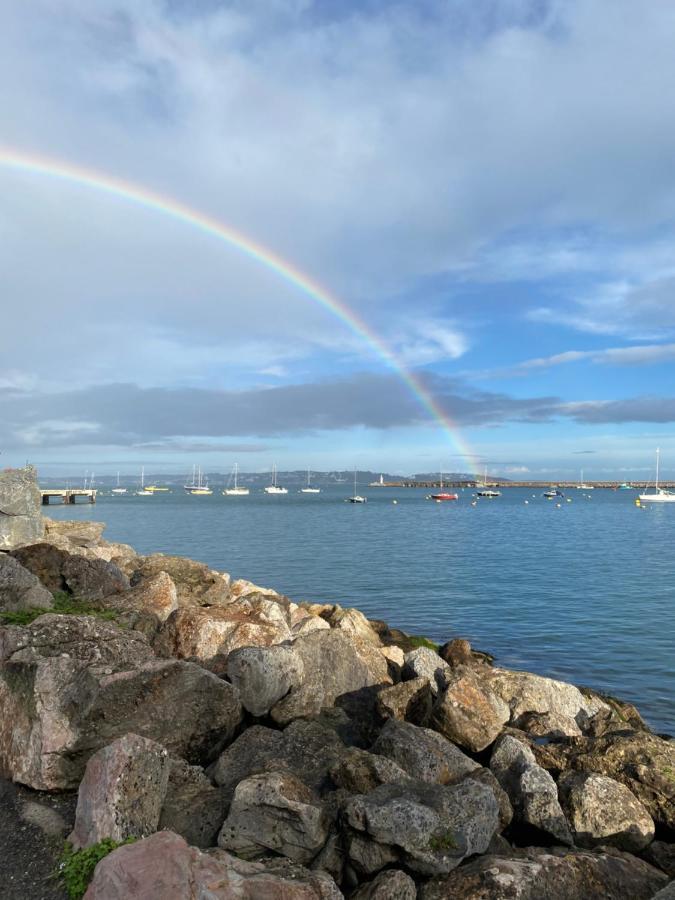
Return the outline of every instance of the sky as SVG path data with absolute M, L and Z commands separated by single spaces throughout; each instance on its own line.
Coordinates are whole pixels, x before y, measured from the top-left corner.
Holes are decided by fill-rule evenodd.
M 0 466 L 34 462 L 44 474 L 189 471 L 194 463 L 210 471 L 285 469 L 369 469 L 401 473 L 484 470 L 514 479 L 633 479 L 650 477 L 658 445 L 664 477 L 675 478 L 675 21 L 675 5 L 617 0 L 422 0 L 413 3 L 369 0 L 33 0 L 29 4 L 0 0 L 0 235 Z M 106 191 L 1 162 L 3 152 L 93 171 L 184 205 L 263 246 L 324 289 L 376 336 L 376 343 L 272 269 L 190 224 Z M 411 377 L 441 416 L 439 421 L 409 386 Z

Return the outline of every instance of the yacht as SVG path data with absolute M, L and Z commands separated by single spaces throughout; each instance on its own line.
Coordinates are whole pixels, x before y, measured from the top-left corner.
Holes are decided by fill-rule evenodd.
M 587 490 L 594 490 L 594 485 L 589 485 L 591 484 L 584 483 L 583 476 L 583 470 L 581 470 L 580 475 L 580 481 L 578 485 L 576 485 L 576 489 Z
M 153 496 L 153 492 L 149 491 L 145 486 L 144 481 L 144 467 L 142 467 L 141 474 L 140 489 L 135 492 L 137 496 Z
M 426 499 L 438 502 L 451 501 L 455 501 L 459 499 L 458 494 L 446 492 L 443 491 L 443 482 L 442 471 L 439 474 L 439 492 L 428 495 Z
M 230 477 L 230 481 L 228 481 L 228 485 L 222 492 L 223 495 L 232 496 L 245 496 L 249 495 L 249 488 L 238 486 L 238 464 L 235 463 L 232 474 Z M 233 478 L 233 487 L 229 486 Z
M 484 479 L 482 484 L 477 484 L 477 489 L 476 494 L 478 497 L 489 498 L 493 498 L 501 496 L 501 492 L 499 491 L 493 490 L 487 481 L 487 465 L 484 472 Z
M 184 489 L 188 494 L 195 495 L 210 495 L 214 492 L 208 486 L 208 478 L 204 478 L 200 466 L 196 467 L 193 466 L 193 475 L 192 484 L 184 484 Z
M 311 494 L 316 494 L 320 493 L 320 488 L 311 486 L 311 475 L 310 470 L 307 470 L 307 485 L 299 491 L 302 493 Z
M 548 499 L 553 499 L 557 497 L 564 497 L 564 493 L 556 487 L 553 487 L 548 490 L 544 492 L 542 496 Z
M 356 469 L 354 472 L 354 493 L 352 497 L 347 498 L 349 503 L 357 503 L 362 504 L 367 502 L 367 498 L 361 495 L 357 494 L 357 482 Z
M 113 494 L 118 495 L 127 494 L 127 487 L 120 487 L 120 474 L 118 470 L 117 477 L 117 482 L 116 487 L 113 488 L 111 492 Z
M 265 487 L 264 492 L 268 494 L 287 494 L 288 490 L 285 488 L 277 485 L 277 476 L 276 465 L 273 465 L 272 470 L 272 484 Z
M 664 489 L 659 487 L 659 473 L 660 449 L 656 448 L 656 468 L 654 489 L 654 493 L 648 493 L 640 494 L 638 498 L 640 503 L 648 502 L 667 503 L 675 503 L 675 492 Z

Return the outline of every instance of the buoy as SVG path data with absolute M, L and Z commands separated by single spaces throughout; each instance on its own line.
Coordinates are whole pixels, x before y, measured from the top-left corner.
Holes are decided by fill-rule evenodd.
M 572 501 L 572 499 L 571 498 L 567 498 L 566 501 L 567 503 L 571 503 Z
M 395 498 L 392 502 L 395 506 L 398 502 Z
M 475 507 L 477 505 L 477 501 L 475 500 L 474 499 L 471 503 L 471 505 Z
M 559 503 L 557 503 L 556 506 L 557 508 L 561 508 L 561 504 Z
M 524 502 L 527 506 L 529 504 L 529 500 L 525 500 Z

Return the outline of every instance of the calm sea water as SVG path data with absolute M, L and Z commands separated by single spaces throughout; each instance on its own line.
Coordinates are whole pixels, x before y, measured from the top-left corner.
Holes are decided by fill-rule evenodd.
M 369 499 L 364 506 L 343 502 L 351 492 L 349 484 L 322 489 L 322 494 L 269 496 L 257 491 L 247 497 L 189 496 L 179 492 L 149 497 L 100 496 L 97 505 L 50 506 L 48 514 L 56 518 L 106 521 L 106 538 L 129 543 L 142 553 L 159 552 L 189 556 L 216 568 L 276 589 L 295 599 L 355 606 L 369 616 L 441 642 L 460 635 L 495 655 L 500 665 L 528 670 L 601 689 L 635 703 L 654 729 L 675 733 L 675 506 L 635 508 L 635 492 L 596 490 L 585 496 L 578 490 L 569 491 L 560 508 L 531 490 L 507 489 L 498 500 L 481 500 L 473 507 L 471 491 L 460 492 L 459 502 L 437 504 L 425 500 L 425 490 L 358 487 Z

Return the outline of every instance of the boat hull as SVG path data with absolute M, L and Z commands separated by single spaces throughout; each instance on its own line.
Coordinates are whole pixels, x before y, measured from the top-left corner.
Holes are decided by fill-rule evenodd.
M 430 499 L 440 502 L 453 501 L 457 501 L 459 498 L 459 494 L 441 493 L 430 495 Z

